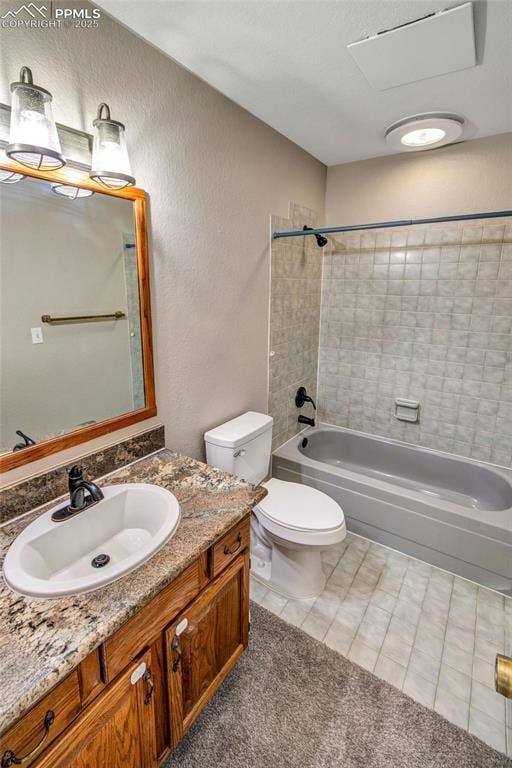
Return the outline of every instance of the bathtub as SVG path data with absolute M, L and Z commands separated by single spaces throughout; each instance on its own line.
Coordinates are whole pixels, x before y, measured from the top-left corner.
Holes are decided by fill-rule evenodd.
M 347 429 L 320 424 L 297 435 L 275 451 L 272 460 L 273 477 L 306 484 L 325 492 L 340 504 L 344 512 L 348 530 L 507 594 L 512 594 L 512 471 L 471 460 Z

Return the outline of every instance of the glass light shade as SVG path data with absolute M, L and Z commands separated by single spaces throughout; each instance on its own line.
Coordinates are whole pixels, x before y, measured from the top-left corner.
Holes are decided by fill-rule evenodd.
M 438 128 L 427 128 L 423 129 L 414 130 L 404 135 L 401 139 L 402 144 L 409 146 L 425 146 L 439 142 L 446 136 L 446 132 L 442 129 Z
M 0 169 L 0 183 L 4 183 L 8 184 L 15 183 L 25 178 L 26 177 L 22 174 L 4 169 Z
M 65 163 L 61 150 L 60 142 L 53 117 L 51 104 L 52 96 L 48 91 L 33 84 L 31 70 L 24 66 L 20 73 L 20 82 L 11 83 L 12 98 L 9 143 L 5 150 L 7 155 L 18 162 L 28 167 L 41 170 L 52 170 L 62 167 Z
M 133 177 L 126 144 L 125 127 L 122 123 L 111 119 L 108 105 L 100 104 L 97 118 L 93 123 L 95 130 L 92 157 L 92 168 L 89 175 L 93 179 L 106 188 L 116 190 L 135 184 L 135 178 Z
M 52 192 L 59 195 L 73 200 L 92 196 L 95 193 L 91 190 L 60 183 L 52 183 L 51 188 Z

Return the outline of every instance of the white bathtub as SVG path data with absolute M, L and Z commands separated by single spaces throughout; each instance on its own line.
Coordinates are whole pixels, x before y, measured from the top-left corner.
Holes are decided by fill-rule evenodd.
M 318 425 L 293 438 L 273 453 L 273 477 L 314 486 L 335 499 L 343 509 L 349 530 L 503 592 L 512 595 L 512 471 L 392 440 L 337 427 Z

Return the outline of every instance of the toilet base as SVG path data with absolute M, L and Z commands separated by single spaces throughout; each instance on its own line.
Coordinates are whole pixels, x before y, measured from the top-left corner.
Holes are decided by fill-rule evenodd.
M 318 597 L 324 589 L 326 581 L 322 568 L 320 552 L 307 554 L 315 554 L 319 557 L 311 569 L 311 562 L 309 562 L 306 570 L 294 563 L 287 562 L 284 569 L 278 568 L 277 574 L 272 562 L 251 556 L 251 576 L 264 586 L 289 599 L 304 600 Z M 291 578 L 286 578 L 292 573 Z
M 282 594 L 294 599 L 307 599 L 316 597 L 324 590 L 326 578 L 323 571 L 320 550 L 307 548 L 295 549 L 289 549 L 275 543 L 272 552 L 271 575 L 270 580 Z
M 312 547 L 302 547 L 287 543 L 285 547 L 272 536 L 272 542 L 253 515 L 252 523 L 251 550 L 251 574 L 258 582 L 291 599 L 310 599 L 318 596 L 323 590 L 325 586 L 325 576 L 323 572 L 320 548 Z

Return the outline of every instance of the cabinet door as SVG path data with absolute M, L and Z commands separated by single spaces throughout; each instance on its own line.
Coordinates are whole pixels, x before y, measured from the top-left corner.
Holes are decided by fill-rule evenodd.
M 246 549 L 225 571 L 202 592 L 166 631 L 166 649 L 168 666 L 171 743 L 175 747 L 209 699 L 240 657 L 248 642 L 249 618 L 249 553 Z
M 43 755 L 33 768 L 153 768 L 157 765 L 151 669 L 151 653 L 147 652 L 137 660 L 90 705 Z

